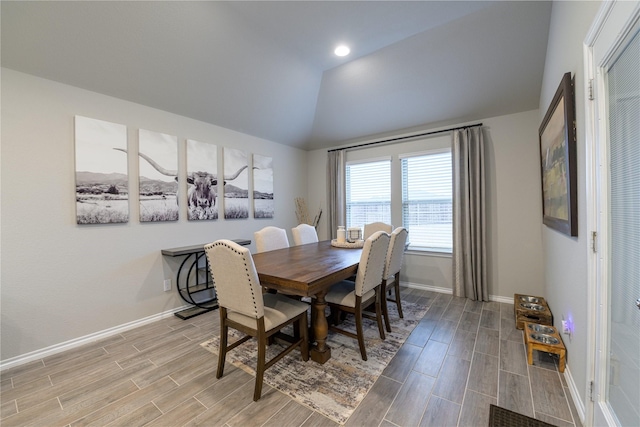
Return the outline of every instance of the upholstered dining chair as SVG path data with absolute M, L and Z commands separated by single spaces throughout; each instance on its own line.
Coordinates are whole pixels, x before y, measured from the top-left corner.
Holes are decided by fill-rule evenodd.
M 387 301 L 395 302 L 396 304 L 399 317 L 403 318 L 400 296 L 400 283 L 399 278 L 407 239 L 408 235 L 408 231 L 403 227 L 397 227 L 391 234 L 387 254 L 383 276 L 383 280 L 381 286 L 383 298 L 382 303 L 382 308 L 387 332 L 391 332 L 387 305 Z M 387 297 L 387 290 L 391 291 L 389 285 L 393 285 L 394 294 L 394 298 Z
M 287 237 L 286 230 L 272 226 L 267 226 L 258 231 L 254 232 L 254 238 L 257 252 L 264 252 L 289 247 L 289 242 Z
M 318 242 L 318 236 L 315 227 L 308 224 L 303 223 L 291 229 L 294 242 L 296 246 L 305 244 Z
M 227 353 L 253 337 L 258 341 L 256 376 L 253 400 L 257 401 L 261 396 L 264 372 L 296 347 L 300 347 L 302 359 L 306 362 L 309 358 L 307 328 L 307 314 L 308 304 L 277 294 L 263 294 L 252 256 L 248 248 L 241 246 L 230 240 L 219 240 L 204 246 L 217 295 L 220 315 L 220 345 L 216 378 L 222 378 Z M 298 332 L 297 337 L 289 337 L 290 345 L 270 360 L 266 361 L 266 353 L 267 339 L 273 336 L 286 326 L 293 323 Z M 246 335 L 232 344 L 228 344 L 228 328 L 233 328 Z
M 331 308 L 332 320 L 331 330 L 353 338 L 357 339 L 363 361 L 367 359 L 363 330 L 363 317 L 371 317 L 363 309 L 373 304 L 375 304 L 375 314 L 374 318 L 377 322 L 380 338 L 385 339 L 382 317 L 381 301 L 384 297 L 381 293 L 381 286 L 389 240 L 389 235 L 381 230 L 371 236 L 365 241 L 357 271 L 355 282 L 345 280 L 333 286 L 324 298 Z M 356 334 L 337 327 L 340 311 L 355 314 Z
M 254 232 L 254 238 L 256 246 L 256 250 L 258 253 L 290 247 L 285 228 L 284 229 L 272 226 L 267 226 L 258 231 Z M 264 288 L 263 291 L 271 293 L 275 293 L 277 292 L 273 289 Z M 294 295 L 290 295 L 300 301 L 301 297 Z M 279 291 L 287 296 L 289 294 L 285 291 Z
M 365 240 L 369 237 L 374 233 L 378 231 L 383 231 L 389 234 L 394 230 L 392 225 L 381 222 L 374 222 L 364 225 L 363 237 Z

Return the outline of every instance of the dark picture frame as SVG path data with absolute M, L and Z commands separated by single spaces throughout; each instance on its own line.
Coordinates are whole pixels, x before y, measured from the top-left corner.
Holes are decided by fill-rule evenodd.
M 548 226 L 570 236 L 577 236 L 577 189 L 575 103 L 574 85 L 570 73 L 565 73 L 556 92 L 539 129 L 542 188 L 542 203 L 543 223 Z

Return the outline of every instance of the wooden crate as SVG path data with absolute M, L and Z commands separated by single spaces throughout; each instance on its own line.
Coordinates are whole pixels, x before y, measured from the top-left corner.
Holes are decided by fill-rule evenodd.
M 566 363 L 566 350 L 562 340 L 556 328 L 552 326 L 542 325 L 549 330 L 541 331 L 536 331 L 535 328 L 538 324 L 528 322 L 524 322 L 524 340 L 527 351 L 527 360 L 529 365 L 533 365 L 533 351 L 536 350 L 559 355 L 559 360 L 558 369 L 560 373 L 564 372 Z M 558 341 L 554 343 L 549 342 L 545 343 L 539 341 L 534 338 L 536 334 L 541 335 L 546 338 L 554 338 Z
M 553 325 L 553 321 L 552 314 L 545 299 L 542 297 L 519 294 L 514 294 L 514 309 L 516 328 L 522 330 L 524 327 L 524 322 L 528 322 L 546 325 Z M 539 310 L 535 308 L 539 306 Z

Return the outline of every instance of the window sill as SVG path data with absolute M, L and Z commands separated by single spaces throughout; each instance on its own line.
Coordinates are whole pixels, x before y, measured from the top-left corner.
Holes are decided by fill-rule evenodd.
M 423 256 L 436 257 L 449 258 L 453 257 L 451 252 L 438 251 L 427 249 L 410 248 L 405 251 L 405 254 Z

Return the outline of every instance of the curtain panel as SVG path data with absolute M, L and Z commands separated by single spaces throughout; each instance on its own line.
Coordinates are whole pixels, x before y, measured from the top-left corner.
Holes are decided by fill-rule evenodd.
M 328 151 L 327 175 L 328 179 L 327 185 L 328 215 L 328 232 L 331 239 L 336 238 L 337 227 L 341 225 L 346 225 L 346 208 L 345 185 L 345 150 Z
M 453 295 L 480 301 L 489 301 L 487 278 L 486 224 L 485 151 L 482 129 L 480 126 L 455 130 L 452 135 L 453 189 Z

